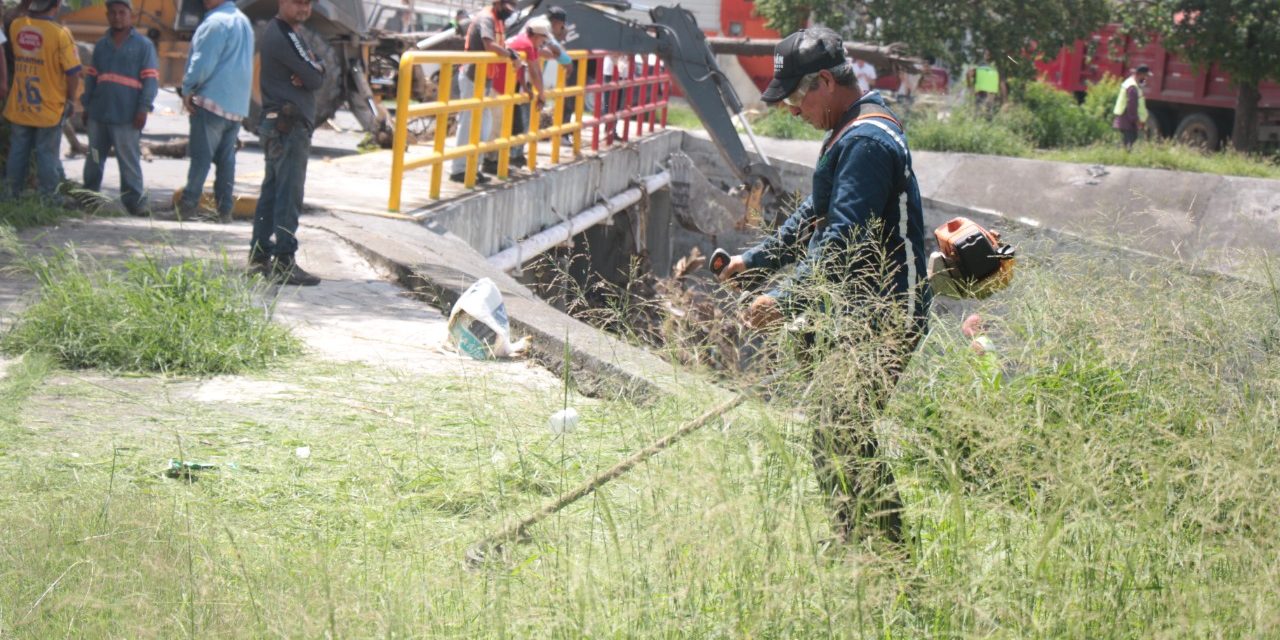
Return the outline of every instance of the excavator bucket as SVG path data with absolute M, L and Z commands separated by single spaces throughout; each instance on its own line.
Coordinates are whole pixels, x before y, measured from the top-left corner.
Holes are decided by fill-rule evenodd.
M 685 154 L 677 152 L 670 156 L 668 167 L 671 177 L 671 194 L 673 211 L 682 225 L 688 229 L 710 235 L 719 235 L 745 225 L 749 210 L 747 201 L 724 191 L 711 182 L 698 168 L 694 161 Z

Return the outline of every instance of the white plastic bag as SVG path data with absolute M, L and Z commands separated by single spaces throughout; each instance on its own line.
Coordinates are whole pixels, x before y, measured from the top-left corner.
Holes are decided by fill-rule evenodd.
M 509 322 L 500 291 L 493 281 L 488 278 L 482 278 L 469 287 L 456 302 L 451 311 L 448 326 L 450 343 L 461 352 L 475 359 L 501 358 L 521 355 L 530 346 L 528 337 L 511 343 Z

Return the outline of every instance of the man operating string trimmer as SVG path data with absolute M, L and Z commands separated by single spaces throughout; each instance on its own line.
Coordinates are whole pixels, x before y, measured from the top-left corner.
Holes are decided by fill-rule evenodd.
M 901 541 L 901 505 L 888 464 L 877 456 L 877 443 L 872 425 L 925 330 L 931 294 L 926 286 L 922 204 L 903 129 L 876 92 L 862 93 L 840 37 L 828 28 L 812 28 L 788 36 L 775 48 L 774 77 L 761 98 L 828 132 L 814 170 L 811 192 L 774 234 L 740 255 L 731 257 L 718 275 L 726 281 L 748 269 L 772 271 L 797 262 L 795 272 L 771 292 L 756 297 L 745 313 L 745 322 L 757 330 L 779 325 L 787 315 L 822 316 L 801 331 L 801 358 L 816 370 L 827 369 L 815 378 L 805 412 L 814 425 L 813 456 L 819 482 L 834 512 L 838 539 L 867 533 L 864 523 L 872 519 L 890 540 Z
M 747 324 L 760 329 L 777 326 L 787 315 L 808 316 L 812 322 L 787 335 L 801 335 L 801 360 L 810 391 L 806 411 L 815 422 L 813 453 L 818 479 L 834 510 L 838 539 L 868 533 L 864 524 L 873 520 L 891 541 L 902 540 L 901 505 L 889 466 L 879 458 L 872 424 L 925 331 L 931 293 L 927 284 L 922 205 L 903 129 L 876 92 L 863 96 L 839 35 L 829 29 L 817 28 L 794 33 L 776 46 L 774 78 L 762 97 L 767 103 L 784 105 L 794 114 L 829 132 L 815 166 L 811 194 L 773 235 L 738 257 L 717 250 L 711 268 L 727 281 L 749 269 L 773 271 L 798 261 L 796 272 L 773 291 L 757 297 L 744 314 Z M 741 404 L 751 391 L 734 396 L 658 440 L 469 548 L 467 558 L 473 564 L 484 560 L 490 552 L 526 535 L 530 527 L 610 482 Z M 946 226 L 949 256 L 939 255 L 939 277 L 957 276 L 956 296 L 970 275 L 987 276 L 999 237 L 959 218 Z M 952 268 L 962 262 L 957 255 L 984 268 Z M 1000 283 L 1007 283 L 1011 267 L 1005 266 Z M 774 373 L 752 389 L 780 378 Z

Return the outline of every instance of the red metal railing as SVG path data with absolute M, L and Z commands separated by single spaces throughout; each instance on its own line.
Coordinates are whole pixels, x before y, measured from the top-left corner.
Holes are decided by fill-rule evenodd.
M 589 75 L 585 93 L 594 97 L 592 115 L 584 119 L 584 127 L 591 129 L 591 149 L 596 152 L 601 148 L 602 128 L 605 147 L 653 132 L 658 127 L 666 128 L 669 102 L 671 91 L 671 77 L 664 64 L 655 56 L 630 55 L 603 51 L 592 51 L 586 58 L 594 61 L 595 72 Z M 612 78 L 605 77 L 605 58 L 614 58 Z M 629 73 L 618 71 L 623 65 L 617 64 L 619 57 L 623 58 Z

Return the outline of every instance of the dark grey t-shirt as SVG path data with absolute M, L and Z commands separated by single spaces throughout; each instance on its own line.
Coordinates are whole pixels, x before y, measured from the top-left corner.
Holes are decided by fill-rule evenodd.
M 497 34 L 494 16 L 490 11 L 486 10 L 478 13 L 472 20 L 467 32 L 466 47 L 467 52 L 486 52 L 484 39 L 497 40 Z M 468 78 L 475 81 L 477 65 L 467 65 L 466 72 Z
M 326 71 L 316 58 L 314 53 L 288 24 L 275 17 L 267 26 L 259 46 L 260 62 L 260 88 L 264 111 L 278 111 L 287 101 L 296 105 L 309 126 L 314 128 L 316 112 L 315 92 L 322 84 Z M 295 87 L 290 80 L 294 75 L 301 80 L 302 87 Z

